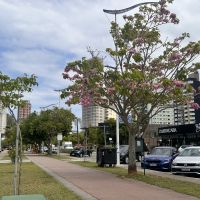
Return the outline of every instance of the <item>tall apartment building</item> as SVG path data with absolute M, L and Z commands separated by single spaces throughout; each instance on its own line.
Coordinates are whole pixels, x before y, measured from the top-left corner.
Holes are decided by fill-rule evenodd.
M 116 119 L 116 114 L 113 110 L 109 109 L 105 109 L 105 120 L 107 120 L 111 118 Z
M 100 123 L 102 123 L 106 120 L 110 118 L 112 118 L 116 119 L 116 115 L 114 111 L 100 107 L 100 106 L 91 105 L 89 106 L 82 106 L 82 123 L 81 127 L 83 128 L 94 127 L 98 127 L 99 122 Z
M 155 115 L 154 114 L 157 109 L 155 109 L 152 113 L 152 115 L 154 115 L 150 120 L 149 124 L 162 125 L 173 125 L 174 123 L 174 108 L 167 108 L 163 110 L 162 111 Z
M 31 110 L 31 106 L 30 101 L 25 101 L 25 105 L 21 107 L 19 107 L 19 120 L 22 120 L 28 118 L 29 114 L 30 116 Z
M 175 105 L 174 112 L 174 123 L 175 125 L 192 124 L 199 124 L 200 122 L 200 109 L 194 110 L 189 103 L 186 105 Z M 200 86 L 199 75 L 198 71 L 189 76 L 188 80 L 188 84 L 191 84 L 195 91 L 195 93 L 193 94 L 189 94 L 194 102 L 199 104 L 200 106 Z

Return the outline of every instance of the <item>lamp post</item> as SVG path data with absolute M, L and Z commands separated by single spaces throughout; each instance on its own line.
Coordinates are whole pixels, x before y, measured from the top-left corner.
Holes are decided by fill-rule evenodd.
M 54 91 L 58 92 L 59 94 L 59 101 L 58 106 L 60 109 L 60 103 L 61 97 L 60 99 L 60 94 L 62 91 L 62 89 L 55 89 Z
M 51 104 L 46 106 L 40 107 L 41 110 L 43 110 L 49 107 L 54 106 L 57 104 Z
M 117 14 L 121 14 L 129 11 L 142 5 L 149 4 L 154 4 L 159 2 L 142 2 L 144 3 L 139 3 L 127 8 L 122 9 L 118 10 L 111 10 L 103 9 L 103 13 L 104 12 L 108 14 L 114 14 L 115 20 L 115 24 L 117 21 Z M 116 139 L 117 155 L 117 165 L 120 165 L 120 157 L 119 140 L 119 116 L 117 113 L 116 120 Z M 117 70 L 117 55 L 115 59 L 116 68 Z M 115 43 L 115 49 L 117 53 L 118 48 L 117 50 L 117 46 Z
M 60 140 L 61 142 L 63 138 L 62 133 L 58 133 L 57 135 L 58 147 L 58 154 L 60 157 Z
M 80 119 L 76 117 L 75 119 L 75 123 L 77 136 L 77 144 L 79 144 L 80 143 L 79 138 L 79 123 Z

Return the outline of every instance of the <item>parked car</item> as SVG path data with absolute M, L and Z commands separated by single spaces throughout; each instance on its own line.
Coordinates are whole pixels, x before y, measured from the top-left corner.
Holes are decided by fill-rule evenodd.
M 53 153 L 57 154 L 58 152 L 58 147 L 54 147 L 56 146 L 52 147 L 52 153 Z
M 193 146 L 191 147 L 187 147 L 173 160 L 172 165 L 172 173 L 175 174 L 196 174 L 200 175 L 200 146 Z
M 173 160 L 178 154 L 176 148 L 172 147 L 164 146 L 160 147 L 156 147 L 152 149 L 151 153 L 145 156 L 141 162 L 141 167 L 144 168 L 144 167 L 148 169 L 169 170 L 167 171 L 171 170 L 171 164 Z
M 187 147 L 194 146 L 192 145 L 181 145 L 178 149 L 179 154 L 181 152 Z
M 128 153 L 129 145 L 120 145 L 120 163 L 123 163 L 128 164 Z
M 87 153 L 85 153 L 85 149 L 83 148 L 77 148 L 73 149 L 70 153 L 70 156 L 81 157 L 82 157 L 86 154 L 87 156 L 90 156 L 92 152 L 89 150 L 87 150 Z
M 41 147 L 41 151 L 42 153 L 47 152 L 48 152 L 48 148 L 46 146 L 42 146 L 44 147 Z M 28 151 L 31 151 L 31 149 L 28 149 Z
M 120 163 L 128 164 L 129 158 L 129 145 L 120 145 Z M 142 156 L 143 156 L 143 152 L 139 151 L 136 145 L 136 160 L 139 161 L 140 161 Z M 148 150 L 145 144 L 145 149 L 143 150 L 147 151 Z

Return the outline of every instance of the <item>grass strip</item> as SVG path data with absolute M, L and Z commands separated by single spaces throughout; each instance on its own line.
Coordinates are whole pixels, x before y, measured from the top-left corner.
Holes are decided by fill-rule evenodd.
M 58 182 L 37 166 L 35 164 L 31 163 L 23 163 L 22 166 L 21 173 L 22 171 L 20 189 L 20 194 L 26 195 L 27 194 L 42 194 L 49 200 L 64 200 L 68 199 L 73 200 L 80 200 L 80 199 L 77 195 L 70 191 L 63 185 Z M 14 169 L 14 165 L 12 164 L 0 164 L 0 197 L 9 195 L 13 195 L 13 183 Z
M 73 163 L 84 167 L 93 168 L 93 169 L 102 171 L 114 174 L 121 178 L 127 178 L 135 180 L 140 181 L 153 185 L 164 188 L 170 189 L 172 190 L 180 193 L 189 195 L 200 198 L 200 192 L 199 187 L 200 189 L 200 184 L 183 181 L 178 180 L 164 177 L 148 174 L 147 173 L 144 177 L 143 173 L 139 172 L 136 175 L 132 176 L 134 175 L 131 176 L 127 174 L 127 169 L 116 167 L 98 167 L 96 163 L 85 161 L 87 162 L 81 161 L 74 161 Z

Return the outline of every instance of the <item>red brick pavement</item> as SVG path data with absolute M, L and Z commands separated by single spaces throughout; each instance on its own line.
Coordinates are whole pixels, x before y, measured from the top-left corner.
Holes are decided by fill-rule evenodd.
M 92 199 L 107 200 L 168 200 L 196 200 L 199 199 L 191 196 L 178 193 L 171 190 L 161 188 L 154 186 L 141 182 L 133 180 L 123 179 L 119 178 L 115 175 L 100 171 L 92 169 L 86 168 L 64 161 L 42 156 L 28 156 L 32 161 L 44 169 L 48 172 L 53 174 L 59 181 L 59 176 L 62 180 L 61 181 L 70 189 L 79 191 L 83 191 L 83 195 L 79 192 L 79 194 L 82 198 L 86 200 Z M 89 195 L 87 198 L 87 193 Z

